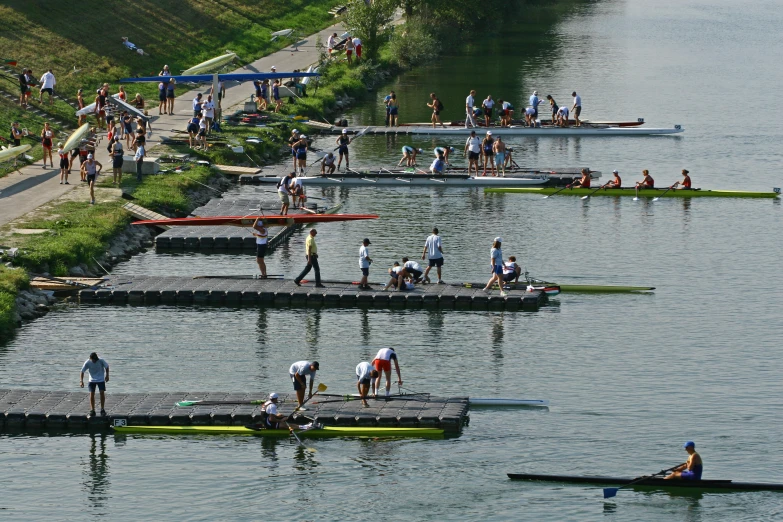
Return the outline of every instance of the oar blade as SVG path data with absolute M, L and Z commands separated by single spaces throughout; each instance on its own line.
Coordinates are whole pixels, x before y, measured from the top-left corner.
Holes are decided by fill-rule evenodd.
M 326 391 L 328 387 L 324 384 L 323 383 L 319 383 L 317 390 L 319 393 L 322 392 Z
M 605 499 L 612 498 L 616 496 L 619 489 L 620 488 L 603 488 L 603 496 Z
M 589 195 L 586 195 L 584 196 L 580 199 L 585 200 L 589 198 Z
M 652 202 L 655 202 L 659 200 L 660 198 L 661 197 L 656 197 L 652 199 Z

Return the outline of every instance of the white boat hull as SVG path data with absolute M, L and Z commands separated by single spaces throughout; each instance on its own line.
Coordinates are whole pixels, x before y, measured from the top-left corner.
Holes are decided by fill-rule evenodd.
M 490 398 L 477 398 L 469 397 L 469 403 L 471 407 L 546 407 L 550 404 L 548 400 L 536 400 L 514 399 Z
M 491 129 L 494 135 L 505 135 L 539 137 L 544 136 L 638 136 L 679 134 L 685 131 L 679 124 L 669 128 L 621 127 L 531 127 L 515 126 L 496 128 Z M 436 128 L 417 126 L 402 126 L 398 127 L 368 127 L 367 134 L 407 134 L 468 136 L 473 129 L 467 129 L 459 127 Z M 482 135 L 486 132 L 485 128 L 479 127 L 475 129 L 478 134 Z M 332 131 L 341 131 L 341 128 L 334 127 Z
M 333 186 L 337 185 L 346 186 L 386 186 L 407 187 L 414 186 L 447 187 L 506 187 L 537 186 L 545 184 L 548 180 L 547 176 L 537 177 L 470 177 L 456 176 L 436 177 L 425 174 L 402 174 L 398 176 L 378 177 L 370 175 L 360 177 L 335 175 L 297 178 L 303 182 L 304 186 Z M 276 177 L 256 177 L 253 183 L 270 184 L 277 184 L 280 178 Z

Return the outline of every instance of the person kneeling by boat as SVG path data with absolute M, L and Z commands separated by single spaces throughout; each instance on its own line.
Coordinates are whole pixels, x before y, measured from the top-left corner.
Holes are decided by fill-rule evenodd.
M 379 377 L 379 372 L 372 367 L 371 363 L 365 362 L 361 362 L 356 366 L 357 384 L 357 388 L 361 398 L 363 406 L 369 406 L 367 399 L 372 381 Z
M 654 179 L 650 176 L 649 172 L 646 168 L 643 172 L 644 178 L 641 182 L 637 182 L 636 185 L 637 189 L 654 189 Z
M 416 149 L 412 147 L 408 146 L 403 146 L 402 150 L 403 155 L 397 166 L 401 166 L 403 162 L 406 162 L 406 166 L 411 167 L 416 166 L 416 158 L 417 154 L 424 152 L 422 149 Z
M 703 462 L 701 457 L 695 450 L 695 443 L 692 441 L 687 441 L 683 446 L 689 455 L 688 460 L 683 464 L 674 469 L 672 473 L 664 478 L 669 479 L 696 480 L 701 480 L 703 469 Z
M 450 166 L 449 159 L 449 154 L 454 151 L 454 147 L 443 147 L 439 146 L 434 149 L 434 153 L 436 157 L 443 156 L 446 164 Z
M 445 162 L 443 156 L 438 156 L 433 162 L 430 167 L 430 172 L 434 175 L 443 175 L 443 170 L 445 166 Z
M 321 165 L 321 175 L 329 174 L 333 174 L 336 170 L 334 153 L 330 152 L 322 159 Z
M 399 290 L 401 281 L 403 281 L 402 272 L 404 268 L 400 266 L 399 262 L 395 261 L 392 266 L 388 271 L 390 278 L 389 282 L 383 287 L 384 292 L 393 286 L 395 291 Z
M 680 190 L 691 190 L 692 186 L 691 179 L 689 175 L 689 171 L 685 169 L 682 170 L 683 180 L 676 182 L 671 186 L 672 189 L 676 189 L 679 187 Z
M 573 184 L 574 187 L 589 188 L 591 187 L 591 179 L 590 171 L 584 167 L 581 171 L 581 178 Z
M 402 273 L 403 277 L 411 278 L 415 283 L 420 283 L 423 273 L 419 264 L 415 261 L 411 261 L 406 257 L 402 257 L 403 267 L 403 271 Z
M 512 282 L 517 283 L 521 274 L 521 268 L 516 262 L 516 256 L 510 256 L 508 262 L 503 264 L 503 273 L 502 280 L 504 283 L 508 283 Z

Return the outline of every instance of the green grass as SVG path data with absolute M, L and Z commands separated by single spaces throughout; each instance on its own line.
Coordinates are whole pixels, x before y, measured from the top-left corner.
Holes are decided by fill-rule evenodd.
M 14 314 L 16 309 L 15 300 L 19 290 L 27 287 L 29 283 L 29 279 L 25 271 L 20 269 L 10 269 L 0 264 L 0 339 L 6 339 L 11 335 L 16 325 L 14 323 Z

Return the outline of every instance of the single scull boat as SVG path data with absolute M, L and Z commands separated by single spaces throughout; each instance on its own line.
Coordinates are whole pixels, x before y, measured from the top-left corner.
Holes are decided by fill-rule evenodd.
M 765 483 L 735 482 L 731 480 L 667 480 L 660 478 L 647 478 L 628 487 L 635 488 L 658 489 L 664 490 L 686 488 L 707 491 L 783 491 L 783 484 Z M 560 483 L 602 485 L 618 485 L 627 484 L 637 479 L 624 477 L 588 476 L 552 475 L 532 474 L 523 474 L 507 473 L 510 479 L 519 480 L 553 482 Z
M 114 431 L 118 433 L 145 434 L 192 435 L 232 435 L 278 437 L 288 437 L 291 433 L 286 429 L 255 429 L 242 426 L 176 426 L 168 425 L 150 426 L 139 425 L 135 426 L 113 426 Z M 444 436 L 444 430 L 435 428 L 407 428 L 385 427 L 339 427 L 325 426 L 318 429 L 297 431 L 298 436 L 319 438 L 326 437 L 422 437 L 435 438 Z

